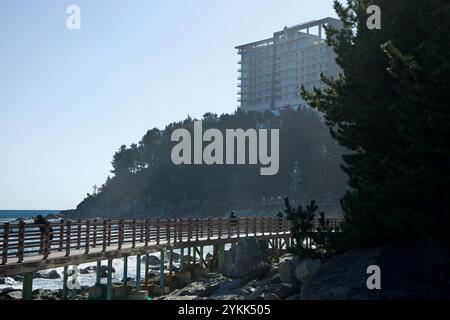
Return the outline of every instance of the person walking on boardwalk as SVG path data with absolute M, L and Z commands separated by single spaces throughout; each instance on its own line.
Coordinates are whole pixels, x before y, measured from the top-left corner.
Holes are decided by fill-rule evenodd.
M 44 217 L 41 215 L 36 216 L 38 217 L 32 218 L 34 219 L 34 223 L 35 225 L 39 225 L 39 227 L 41 234 L 41 242 L 40 249 L 39 253 L 43 253 L 43 247 L 46 231 L 46 226 L 48 222 L 48 220 Z M 53 229 L 50 225 L 49 232 L 49 240 L 53 240 Z
M 232 226 L 236 226 L 237 224 L 237 216 L 236 216 L 234 211 L 231 211 L 229 218 L 230 224 Z

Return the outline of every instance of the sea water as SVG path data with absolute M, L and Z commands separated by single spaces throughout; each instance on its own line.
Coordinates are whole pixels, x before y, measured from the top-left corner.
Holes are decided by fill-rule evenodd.
M 14 221 L 18 218 L 27 218 L 24 222 L 32 221 L 32 217 L 36 216 L 40 214 L 44 216 L 51 214 L 56 214 L 61 211 L 55 210 L 0 210 L 0 223 L 5 223 Z M 33 279 L 33 290 L 38 289 L 57 290 L 63 288 L 63 273 L 64 267 L 41 270 L 38 272 L 44 274 L 50 272 L 51 270 L 55 270 L 60 274 L 61 278 L 57 279 L 47 279 L 37 278 Z M 122 258 L 114 259 L 112 265 L 115 270 L 112 279 L 113 282 L 119 282 L 122 280 L 124 263 Z M 96 279 L 96 273 L 92 273 L 88 274 L 79 274 L 78 278 L 80 282 L 81 286 L 94 286 Z M 136 279 L 136 256 L 129 256 L 128 261 L 127 276 Z M 15 285 L 0 285 L 0 290 L 5 288 L 22 289 L 22 282 L 17 280 Z M 91 266 L 96 266 L 96 262 L 87 263 L 78 265 L 78 270 Z M 205 246 L 203 250 L 204 258 L 207 253 L 213 253 L 213 246 Z M 150 255 L 160 258 L 160 252 L 150 252 Z M 144 263 L 142 263 L 141 270 L 141 280 L 144 276 Z M 166 266 L 168 263 L 168 255 L 167 252 L 164 258 Z M 102 278 L 100 283 L 106 283 L 107 278 Z M 181 254 L 179 249 L 173 251 L 176 253 Z M 102 265 L 107 265 L 107 261 L 102 261 Z M 179 267 L 179 263 L 174 262 L 174 266 Z M 226 245 L 225 250 L 229 249 L 231 245 Z M 185 249 L 183 254 L 187 255 L 187 250 Z M 68 269 L 72 269 L 70 265 Z

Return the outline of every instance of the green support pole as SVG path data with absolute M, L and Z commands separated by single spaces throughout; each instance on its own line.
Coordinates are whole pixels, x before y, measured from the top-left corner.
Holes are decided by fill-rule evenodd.
M 189 246 L 188 249 L 187 253 L 188 259 L 187 264 L 190 265 L 191 263 L 191 249 Z
M 68 276 L 68 266 L 64 266 L 63 277 L 63 288 L 62 299 L 65 300 L 67 299 L 68 290 L 67 286 Z
M 181 248 L 180 251 L 180 271 L 184 271 L 184 248 Z
M 169 252 L 169 275 L 171 276 L 173 272 L 173 249 L 171 248 Z
M 146 257 L 145 264 L 144 277 L 145 285 L 147 288 L 148 284 L 149 276 L 148 277 L 149 271 L 148 273 L 149 269 L 149 255 L 148 253 L 144 256 Z
M 219 269 L 223 264 L 224 260 L 224 245 L 222 244 L 218 246 L 218 265 Z
M 200 266 L 202 267 L 203 262 L 202 262 L 204 258 L 203 246 L 200 246 Z
M 140 290 L 141 274 L 141 255 L 137 255 L 136 258 L 136 282 L 135 287 L 136 285 L 136 291 L 138 291 Z
M 212 262 L 214 263 L 210 266 L 210 271 L 217 268 L 218 266 L 218 254 L 219 252 L 218 245 L 213 245 L 213 258 Z
M 96 285 L 99 285 L 101 281 L 101 276 L 100 278 L 101 272 L 101 261 L 97 261 L 97 267 L 96 265 L 97 270 L 96 275 Z
M 161 251 L 160 256 L 160 288 L 164 288 L 164 251 Z
M 128 256 L 124 256 L 123 259 L 123 276 L 122 281 L 124 286 L 126 286 L 128 281 Z
M 73 286 L 71 290 L 71 298 L 72 300 L 76 300 L 77 296 L 77 289 L 74 283 L 74 278 L 72 278 L 71 283 L 72 281 Z M 79 267 L 77 266 L 79 265 L 73 265 L 72 268 L 72 277 L 76 277 L 75 276 L 75 268 Z
M 108 260 L 107 269 L 107 300 L 111 300 L 112 298 L 112 259 L 110 259 Z
M 23 277 L 23 294 L 22 299 L 25 300 L 32 300 L 32 292 L 33 278 L 33 274 L 30 272 L 26 273 L 25 273 Z

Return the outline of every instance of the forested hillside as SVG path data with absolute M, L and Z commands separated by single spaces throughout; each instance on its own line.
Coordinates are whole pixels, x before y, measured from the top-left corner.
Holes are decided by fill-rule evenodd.
M 138 143 L 128 146 L 122 145 L 113 157 L 111 174 L 96 194 L 88 194 L 71 215 L 82 217 L 105 216 L 114 217 L 193 216 L 208 216 L 225 214 L 231 210 L 246 210 L 250 213 L 260 213 L 287 195 L 294 201 L 307 201 L 315 199 L 335 211 L 339 210 L 338 200 L 345 190 L 346 178 L 340 167 L 342 148 L 333 139 L 318 112 L 307 109 L 294 110 L 286 107 L 278 116 L 270 112 L 262 113 L 239 113 L 219 115 L 208 113 L 203 116 L 203 129 L 216 128 L 223 132 L 227 129 L 276 128 L 280 129 L 280 165 L 278 174 L 271 176 L 260 176 L 260 165 L 174 165 L 171 160 L 171 151 L 176 142 L 171 142 L 171 133 L 177 128 L 185 128 L 192 132 L 194 119 L 189 117 L 182 121 L 169 124 L 162 130 L 155 128 L 148 131 Z

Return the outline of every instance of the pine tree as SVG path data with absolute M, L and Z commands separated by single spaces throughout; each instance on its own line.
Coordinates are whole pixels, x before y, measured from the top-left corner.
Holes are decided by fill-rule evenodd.
M 335 10 L 344 24 L 341 30 L 327 29 L 327 42 L 334 47 L 342 73 L 337 79 L 321 78 L 328 86 L 310 93 L 302 89 L 302 95 L 314 107 L 322 111 L 333 136 L 340 144 L 351 150 L 350 154 L 344 156 L 344 170 L 349 176 L 349 189 L 341 201 L 346 220 L 344 227 L 344 248 L 358 247 L 397 241 L 412 242 L 428 235 L 450 244 L 450 234 L 447 230 L 450 225 L 450 99 L 447 91 L 450 87 L 450 36 L 450 2 L 446 0 L 381 0 L 377 1 L 361 0 L 348 0 L 345 6 L 335 0 Z M 367 14 L 366 9 L 371 3 L 381 7 L 382 25 L 380 30 L 369 30 L 366 26 Z

